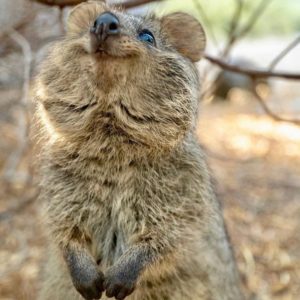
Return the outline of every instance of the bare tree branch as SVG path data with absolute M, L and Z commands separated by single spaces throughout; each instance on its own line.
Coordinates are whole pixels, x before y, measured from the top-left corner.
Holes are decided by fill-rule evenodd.
M 258 20 L 262 15 L 265 11 L 268 6 L 273 0 L 261 0 L 261 1 L 256 8 L 257 9 L 254 9 L 246 24 L 242 30 L 238 33 L 238 36 L 241 37 L 247 34 L 251 30 Z
M 32 57 L 32 53 L 30 45 L 28 41 L 19 33 L 16 30 L 12 29 L 10 35 L 11 38 L 21 47 L 23 54 L 24 58 L 23 85 L 22 97 L 20 103 L 20 107 L 21 109 L 18 120 L 19 123 L 17 132 L 18 132 L 20 144 L 18 148 L 9 156 L 4 166 L 4 178 L 10 181 L 15 174 L 17 166 L 20 162 L 27 147 L 28 123 L 28 118 L 27 114 L 29 93 L 30 85 L 30 77 Z
M 196 8 L 199 14 L 203 20 L 210 35 L 214 44 L 215 44 L 216 48 L 218 48 L 218 42 L 215 34 L 213 28 L 212 24 L 203 7 L 199 1 L 200 0 L 193 0 L 194 5 Z
M 230 64 L 223 61 L 221 59 L 215 58 L 207 54 L 204 57 L 212 63 L 224 69 L 237 73 L 243 74 L 253 78 L 266 78 L 270 77 L 277 78 L 281 78 L 291 80 L 300 80 L 300 74 L 296 73 L 274 72 L 266 70 L 260 70 L 244 68 L 239 66 Z
M 51 6 L 57 6 L 61 7 L 77 5 L 78 4 L 86 1 L 88 0 L 32 0 L 36 2 L 37 2 Z
M 300 35 L 299 35 L 285 48 L 274 58 L 269 67 L 269 71 L 272 71 L 281 60 L 293 49 L 300 43 Z
M 0 212 L 0 222 L 3 221 L 5 221 L 11 218 L 17 214 L 22 212 L 33 203 L 35 202 L 37 198 L 39 193 L 39 189 L 37 187 L 34 192 L 29 194 L 30 195 L 26 195 L 24 199 L 18 199 L 20 200 L 16 203 L 15 203 L 9 207 L 5 210 Z
M 130 1 L 120 2 L 113 5 L 124 7 L 122 8 L 127 9 L 128 9 L 139 6 L 154 2 L 160 2 L 163 0 L 131 0 Z
M 236 0 L 236 8 L 233 14 L 230 26 L 228 35 L 228 39 L 227 43 L 222 52 L 221 55 L 226 57 L 229 53 L 231 49 L 231 48 L 236 41 L 238 37 L 237 32 L 239 24 L 240 19 L 242 14 L 244 4 L 243 0 Z
M 229 29 L 229 36 L 231 36 L 235 34 L 238 27 L 239 23 L 242 13 L 244 5 L 244 1 L 242 0 L 235 0 L 236 4 L 236 8 L 233 14 Z
M 299 125 L 300 125 L 300 119 L 296 119 L 279 116 L 279 115 L 272 111 L 266 103 L 258 93 L 254 87 L 253 92 L 256 98 L 262 107 L 265 112 L 272 118 L 277 121 L 280 121 L 292 123 Z M 254 79 L 253 81 L 253 86 L 254 84 Z
M 29 247 L 28 242 L 26 239 L 26 237 L 23 232 L 18 231 L 13 234 L 17 236 L 15 237 L 19 244 L 18 256 L 13 261 L 12 259 L 10 263 L 6 264 L 6 268 L 2 271 L 1 269 L 0 275 L 0 279 L 3 280 L 3 278 L 8 278 L 8 276 L 16 271 L 20 270 L 23 265 L 30 255 L 29 254 Z
M 235 12 L 233 15 L 231 24 L 231 28 L 229 34 L 229 38 L 227 44 L 224 49 L 221 55 L 227 57 L 233 45 L 239 40 L 247 34 L 248 34 L 265 11 L 268 6 L 273 0 L 261 0 L 261 1 L 258 5 L 253 11 L 248 20 L 246 23 L 246 25 L 239 30 L 238 27 L 241 15 L 243 8 L 243 1 L 241 0 L 237 0 L 237 7 Z
M 58 6 L 62 8 L 66 6 L 72 6 L 84 2 L 88 0 L 32 0 L 43 4 L 44 4 L 52 6 Z M 125 9 L 127 9 L 139 6 L 153 2 L 162 1 L 160 0 L 130 0 L 128 1 L 115 3 L 115 5 L 121 7 Z

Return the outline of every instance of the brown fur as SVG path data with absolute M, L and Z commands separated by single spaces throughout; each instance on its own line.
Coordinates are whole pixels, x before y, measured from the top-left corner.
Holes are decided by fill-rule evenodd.
M 98 2 L 89 2 L 80 5 L 72 11 L 68 24 L 68 32 L 65 38 L 55 44 L 44 64 L 36 81 L 36 115 L 39 141 L 41 146 L 42 199 L 47 203 L 47 217 L 50 234 L 49 259 L 43 274 L 44 280 L 39 300 L 74 300 L 99 298 L 102 291 L 119 299 L 144 300 L 201 300 L 241 300 L 233 256 L 225 232 L 221 210 L 214 194 L 207 166 L 201 149 L 196 140 L 194 129 L 196 124 L 199 93 L 198 75 L 193 62 L 200 58 L 205 45 L 204 33 L 199 23 L 193 18 L 184 14 L 171 14 L 160 19 L 153 17 L 133 17 Z M 106 55 L 94 53 L 89 30 L 97 16 L 105 11 L 112 11 L 119 19 L 122 26 L 121 34 L 107 39 Z M 136 38 L 138 31 L 144 28 L 151 30 L 156 38 L 156 47 L 147 45 Z

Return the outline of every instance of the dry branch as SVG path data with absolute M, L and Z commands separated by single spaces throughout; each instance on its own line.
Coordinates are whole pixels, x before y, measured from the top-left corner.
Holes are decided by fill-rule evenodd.
M 239 66 L 227 63 L 220 59 L 211 56 L 207 54 L 206 53 L 205 57 L 207 60 L 223 69 L 233 72 L 246 75 L 252 78 L 266 78 L 270 77 L 277 78 L 281 78 L 291 80 L 300 80 L 300 74 L 296 73 L 276 72 L 274 72 L 266 70 L 260 70 L 244 68 Z
M 51 6 L 57 6 L 62 7 L 76 5 L 80 3 L 87 1 L 85 0 L 32 0 L 36 2 L 37 2 Z
M 88 0 L 32 0 L 43 4 L 44 4 L 52 6 L 58 6 L 62 8 L 66 6 L 72 6 L 84 2 Z M 153 2 L 162 1 L 160 0 L 132 0 L 128 1 L 115 3 L 116 6 L 122 7 L 125 9 L 127 9 L 139 6 Z
M 238 33 L 238 36 L 242 37 L 249 33 L 250 29 L 251 30 L 258 20 L 266 10 L 266 9 L 268 6 L 273 0 L 261 0 L 261 1 L 258 5 L 253 11 L 246 24 L 242 30 Z
M 285 48 L 274 58 L 270 65 L 269 70 L 270 71 L 272 71 L 281 60 L 292 50 L 300 43 L 300 35 L 298 36 L 297 36 L 295 40 L 294 40 Z
M 139 6 L 147 4 L 153 2 L 159 2 L 163 0 L 129 0 L 131 1 L 127 1 L 114 4 L 117 6 L 120 6 L 126 9 L 128 9 Z
M 222 52 L 221 55 L 226 57 L 229 53 L 233 45 L 240 37 L 237 32 L 238 30 L 239 24 L 241 17 L 244 5 L 244 2 L 241 0 L 236 0 L 236 8 L 233 14 L 229 29 L 228 38 L 227 43 Z
M 203 21 L 205 25 L 206 29 L 209 33 L 216 48 L 218 48 L 218 42 L 212 25 L 211 21 L 207 15 L 205 11 L 205 10 L 202 5 L 199 1 L 200 0 L 193 0 L 193 3 Z
M 22 50 L 24 59 L 23 84 L 22 97 L 20 101 L 20 112 L 18 120 L 18 132 L 20 144 L 18 148 L 9 156 L 4 167 L 4 178 L 10 182 L 16 174 L 16 170 L 27 148 L 28 136 L 28 126 L 29 128 L 28 119 L 28 103 L 30 84 L 30 77 L 32 57 L 32 53 L 30 45 L 26 38 L 16 31 L 17 30 L 12 29 L 10 35 L 11 39 L 15 41 L 19 46 Z
M 272 118 L 277 121 L 280 121 L 292 123 L 299 125 L 300 125 L 300 119 L 296 119 L 280 116 L 271 110 L 269 107 L 256 90 L 257 89 L 253 89 L 253 92 L 257 100 L 260 104 L 265 112 L 267 114 Z
M 245 25 L 240 29 L 238 28 L 244 6 L 244 2 L 241 0 L 236 0 L 237 4 L 236 9 L 233 15 L 230 27 L 228 40 L 226 45 L 221 55 L 226 57 L 235 43 L 249 33 L 262 15 L 265 11 L 268 6 L 273 0 L 261 0 L 261 1 L 258 5 L 253 11 Z
M 271 77 L 295 80 L 300 80 L 300 74 L 295 74 L 280 72 L 273 72 L 269 70 L 266 71 L 262 70 L 248 69 L 238 66 L 230 64 L 206 54 L 204 57 L 212 63 L 217 65 L 223 69 L 248 76 L 253 79 L 253 87 L 255 84 L 255 79 L 260 78 L 267 78 Z M 282 121 L 296 124 L 300 126 L 300 119 L 297 119 L 280 116 L 271 110 L 267 104 L 257 92 L 255 88 L 252 88 L 255 97 L 262 107 L 265 112 L 276 121 Z
M 1 282 L 4 279 L 9 277 L 9 275 L 19 270 L 20 270 L 23 265 L 28 259 L 30 255 L 28 254 L 30 253 L 29 249 L 28 240 L 27 242 L 26 237 L 23 233 L 16 231 L 18 232 L 14 232 L 15 237 L 14 237 L 17 242 L 18 240 L 19 248 L 17 252 L 18 254 L 15 259 L 11 259 L 11 262 L 6 262 L 6 267 L 5 269 L 1 268 L 0 274 L 0 278 Z
M 229 36 L 234 36 L 232 35 L 236 34 L 237 28 L 238 28 L 242 13 L 244 5 L 244 1 L 242 0 L 236 0 L 236 8 L 233 14 L 229 29 Z

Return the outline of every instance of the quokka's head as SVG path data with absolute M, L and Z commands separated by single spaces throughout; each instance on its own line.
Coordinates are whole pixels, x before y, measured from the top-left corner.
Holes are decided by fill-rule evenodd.
M 194 125 L 199 95 L 199 85 L 197 72 L 194 63 L 201 58 L 205 45 L 205 37 L 202 27 L 196 19 L 184 13 L 175 13 L 159 18 L 152 16 L 133 16 L 98 1 L 89 1 L 79 5 L 72 10 L 68 19 L 66 36 L 54 45 L 43 65 L 36 81 L 36 96 L 39 114 L 42 123 L 50 135 L 60 137 L 64 143 L 76 143 L 83 148 L 92 143 L 98 150 L 105 146 L 112 148 L 125 146 L 155 149 L 170 149 L 179 142 Z

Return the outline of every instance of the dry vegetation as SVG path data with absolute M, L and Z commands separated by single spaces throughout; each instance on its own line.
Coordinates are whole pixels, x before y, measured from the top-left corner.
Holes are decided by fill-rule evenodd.
M 215 176 L 218 193 L 224 206 L 225 216 L 236 254 L 244 288 L 250 299 L 275 300 L 298 300 L 300 292 L 300 127 L 292 122 L 279 122 L 262 113 L 260 104 L 254 100 L 254 96 L 237 90 L 233 95 L 231 104 L 225 103 L 203 104 L 200 123 L 198 129 L 199 139 L 206 149 L 211 168 Z M 30 25 L 17 27 L 18 31 L 12 31 L 5 38 L 1 36 L 0 59 L 0 176 L 0 300 L 24 300 L 35 299 L 40 269 L 45 253 L 45 239 L 42 228 L 41 204 L 36 201 L 38 190 L 34 182 L 32 168 L 35 157 L 27 138 L 27 124 L 31 119 L 31 103 L 28 96 L 28 72 L 33 73 L 33 69 L 42 55 L 45 43 L 59 35 L 62 28 L 60 22 L 62 14 L 57 8 L 46 8 L 35 4 L 30 17 Z M 280 92 L 288 98 L 284 103 L 286 106 L 290 98 L 300 97 L 299 84 L 293 95 L 290 89 Z M 282 104 L 275 102 L 272 109 L 277 109 Z M 44 28 L 42 33 L 35 28 Z
M 217 106 L 205 107 L 199 128 L 199 137 L 206 147 L 213 172 L 215 173 L 220 197 L 224 204 L 226 221 L 232 238 L 245 289 L 256 299 L 275 299 L 294 300 L 299 299 L 300 291 L 300 238 L 299 234 L 300 224 L 300 168 L 300 130 L 299 126 L 275 122 L 268 117 L 251 113 L 251 108 L 247 107 L 247 112 L 235 111 L 234 107 L 223 107 Z

